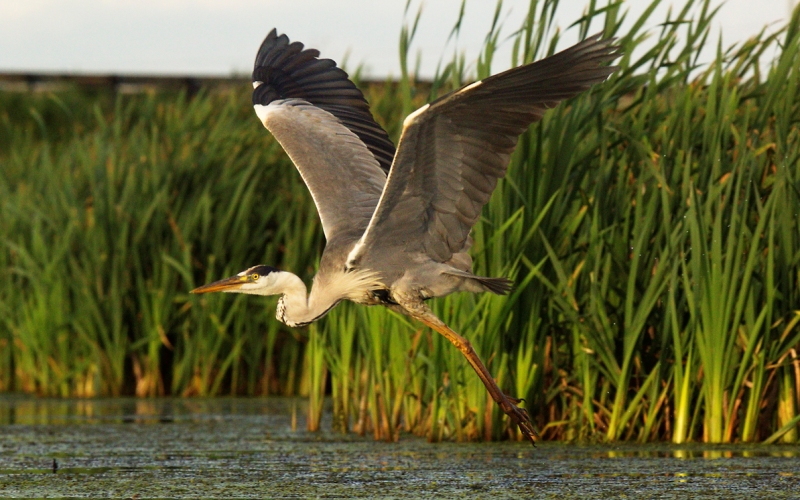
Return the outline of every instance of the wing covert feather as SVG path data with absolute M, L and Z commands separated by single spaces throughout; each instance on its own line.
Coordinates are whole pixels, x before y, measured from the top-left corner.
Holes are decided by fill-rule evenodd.
M 256 112 L 264 125 L 278 141 L 296 166 L 309 190 L 316 205 L 327 241 L 338 235 L 348 234 L 353 241 L 357 240 L 367 227 L 385 185 L 386 176 L 375 158 L 356 134 L 340 123 L 338 119 L 330 113 L 299 99 L 274 100 L 267 106 L 256 105 Z

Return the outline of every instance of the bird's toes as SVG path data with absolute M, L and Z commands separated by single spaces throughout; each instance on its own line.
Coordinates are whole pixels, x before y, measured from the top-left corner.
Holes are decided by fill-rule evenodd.
M 504 412 L 509 415 L 513 422 L 517 425 L 524 436 L 535 446 L 535 441 L 539 436 L 534 427 L 529 414 L 525 408 L 521 408 L 516 405 L 524 400 L 506 396 L 508 403 L 508 407 L 503 407 Z

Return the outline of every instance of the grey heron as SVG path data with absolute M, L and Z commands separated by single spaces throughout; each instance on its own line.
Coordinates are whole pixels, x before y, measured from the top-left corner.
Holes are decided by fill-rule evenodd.
M 506 168 L 520 135 L 548 109 L 606 79 L 617 68 L 607 65 L 619 55 L 618 47 L 598 34 L 547 58 L 477 81 L 425 105 L 405 118 L 397 151 L 383 128 L 375 121 L 365 98 L 336 63 L 272 30 L 261 44 L 254 64 L 252 97 L 256 115 L 290 157 L 310 191 L 320 217 L 326 243 L 310 292 L 297 275 L 265 265 L 252 266 L 236 275 L 195 289 L 191 293 L 226 292 L 279 296 L 276 318 L 290 327 L 304 326 L 322 317 L 343 299 L 366 305 L 383 305 L 416 319 L 446 337 L 464 355 L 498 405 L 533 444 L 537 435 L 527 410 L 518 406 L 522 401 L 503 393 L 467 339 L 452 330 L 431 311 L 425 300 L 461 291 L 506 294 L 512 282 L 505 278 L 485 277 L 472 274 L 470 231 Z

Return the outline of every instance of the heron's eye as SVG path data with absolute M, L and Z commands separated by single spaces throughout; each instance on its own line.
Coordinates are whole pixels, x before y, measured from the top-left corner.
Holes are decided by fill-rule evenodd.
M 253 281 L 257 281 L 259 278 L 259 274 L 255 273 L 251 274 L 251 280 Z

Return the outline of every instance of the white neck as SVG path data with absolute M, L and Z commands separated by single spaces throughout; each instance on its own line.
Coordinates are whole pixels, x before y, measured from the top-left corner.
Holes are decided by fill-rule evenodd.
M 309 298 L 306 285 L 300 278 L 293 274 L 288 272 L 282 271 L 276 276 L 277 280 L 274 284 L 275 289 L 280 290 L 281 296 L 279 300 L 276 312 L 276 318 L 280 321 L 292 327 L 302 326 L 311 322 L 318 317 L 324 314 L 325 309 L 317 310 L 318 308 L 313 307 Z
M 282 295 L 278 303 L 276 314 L 278 320 L 292 327 L 304 326 L 322 317 L 342 299 L 359 300 L 371 289 L 379 288 L 372 273 L 354 272 L 338 274 L 329 277 L 322 282 L 316 283 L 309 296 L 306 286 L 300 278 L 289 272 L 283 271 L 278 273 L 277 280 L 274 284 L 274 288 Z

